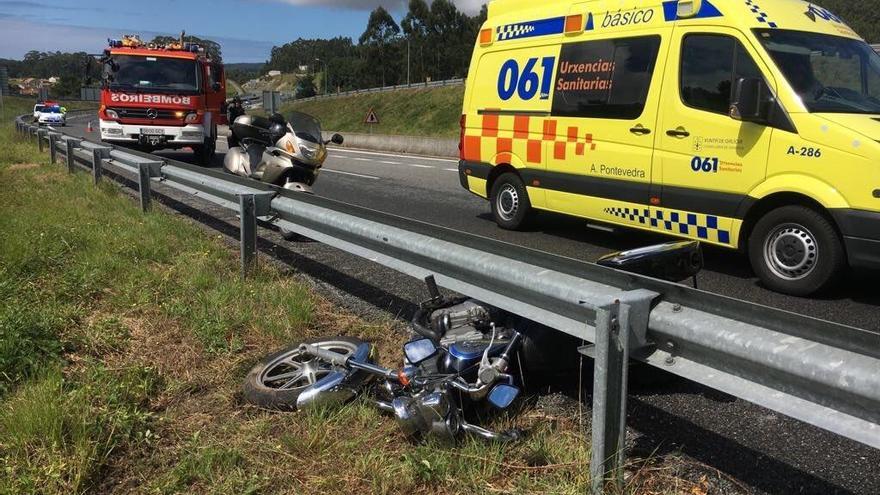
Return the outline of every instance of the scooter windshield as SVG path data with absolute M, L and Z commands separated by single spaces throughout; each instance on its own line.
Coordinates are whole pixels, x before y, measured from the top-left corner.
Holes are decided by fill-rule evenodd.
M 323 143 L 320 123 L 315 117 L 301 112 L 292 112 L 287 115 L 287 122 L 298 138 L 315 143 Z

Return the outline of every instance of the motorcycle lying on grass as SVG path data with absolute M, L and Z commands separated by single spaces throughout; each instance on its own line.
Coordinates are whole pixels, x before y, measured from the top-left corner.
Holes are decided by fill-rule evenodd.
M 375 364 L 372 345 L 358 339 L 340 336 L 312 340 L 292 345 L 265 358 L 250 371 L 243 386 L 243 400 L 260 407 L 278 410 L 300 410 L 340 405 L 366 392 L 379 409 L 393 415 L 404 433 L 413 440 L 429 436 L 453 442 L 466 433 L 494 441 L 513 441 L 522 437 L 518 430 L 495 432 L 471 422 L 471 418 L 485 417 L 484 412 L 508 410 L 521 394 L 524 384 L 535 381 L 538 375 L 549 371 L 576 372 L 578 341 L 553 330 L 505 312 L 474 299 L 442 297 L 432 277 L 426 279 L 431 298 L 421 304 L 412 321 L 413 339 L 403 346 L 404 361 L 401 369 L 386 368 Z M 699 243 L 688 241 L 671 243 L 609 255 L 598 261 L 600 265 L 675 282 L 696 276 L 704 264 Z
M 236 118 L 231 127 L 230 148 L 224 159 L 224 169 L 232 174 L 253 179 L 287 189 L 311 194 L 313 185 L 316 181 L 327 155 L 327 145 L 331 143 L 340 145 L 345 141 L 341 135 L 335 134 L 327 141 L 323 140 L 320 122 L 310 115 L 300 112 L 290 112 L 286 117 L 276 113 L 268 118 L 243 114 Z M 293 233 L 282 230 L 282 235 L 288 240 L 297 237 Z

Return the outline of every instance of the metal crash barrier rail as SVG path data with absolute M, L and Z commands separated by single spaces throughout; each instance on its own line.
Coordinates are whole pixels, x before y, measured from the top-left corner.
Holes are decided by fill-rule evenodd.
M 241 218 L 241 256 L 243 277 L 256 260 L 257 218 L 269 219 L 288 230 L 420 279 L 434 274 L 437 284 L 589 342 L 581 351 L 595 358 L 592 451 L 593 492 L 601 494 L 608 484 L 622 487 L 628 360 L 634 359 L 876 448 L 880 448 L 880 334 L 827 322 L 674 284 L 622 272 L 319 197 L 287 191 L 219 172 L 67 136 L 53 129 L 39 129 L 19 118 L 15 121 L 18 132 L 48 147 L 53 162 L 61 158 L 71 172 L 81 167 L 92 172 L 95 181 L 100 181 L 105 169 L 133 178 L 138 184 L 142 209 L 149 210 L 152 184 L 158 182 L 238 212 Z

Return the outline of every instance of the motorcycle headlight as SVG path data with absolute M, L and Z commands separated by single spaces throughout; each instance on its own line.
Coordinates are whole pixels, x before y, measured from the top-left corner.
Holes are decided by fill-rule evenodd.
M 305 157 L 310 160 L 314 160 L 317 156 L 318 155 L 318 151 L 317 149 L 313 149 L 305 146 L 300 146 L 300 151 L 304 157 Z

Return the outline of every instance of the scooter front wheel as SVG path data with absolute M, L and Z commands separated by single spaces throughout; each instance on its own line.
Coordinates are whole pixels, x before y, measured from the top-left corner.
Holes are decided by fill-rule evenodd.
M 319 359 L 303 353 L 300 348 L 301 344 L 306 343 L 344 355 L 364 360 L 368 359 L 371 352 L 370 344 L 355 338 L 339 336 L 311 340 L 291 345 L 264 358 L 249 372 L 244 383 L 242 393 L 245 402 L 264 408 L 278 410 L 295 410 L 302 407 L 304 397 L 314 402 L 318 395 L 324 394 L 326 399 L 332 393 L 334 399 L 343 402 L 354 397 L 356 389 L 361 386 L 365 378 L 363 374 L 336 367 Z

